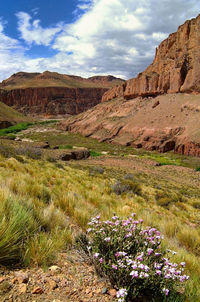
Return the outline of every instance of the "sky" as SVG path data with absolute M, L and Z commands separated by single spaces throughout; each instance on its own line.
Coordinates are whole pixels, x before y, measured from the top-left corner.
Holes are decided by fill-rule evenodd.
M 156 47 L 171 33 L 176 31 L 179 25 L 183 24 L 186 20 L 197 16 L 200 12 L 200 0 L 194 0 L 5 0 L 0 0 L 0 81 L 19 71 L 33 72 L 54 71 L 61 73 L 89 77 L 95 75 L 112 75 L 126 79 L 134 77 L 145 69 L 153 60 Z

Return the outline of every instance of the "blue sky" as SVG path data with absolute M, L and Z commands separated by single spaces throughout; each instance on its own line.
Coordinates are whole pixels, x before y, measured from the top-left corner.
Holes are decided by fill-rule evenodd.
M 9 0 L 0 2 L 0 81 L 19 71 L 36 72 L 41 72 L 46 70 L 55 71 L 62 73 L 79 75 L 87 77 L 97 74 L 111 74 L 125 78 L 130 78 L 135 76 L 146 68 L 153 60 L 155 49 L 163 39 L 167 37 L 169 33 L 176 31 L 178 26 L 200 13 L 200 4 L 198 0 L 101 0 Z

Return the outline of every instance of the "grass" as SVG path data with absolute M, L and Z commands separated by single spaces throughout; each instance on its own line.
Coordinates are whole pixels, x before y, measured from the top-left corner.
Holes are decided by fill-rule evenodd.
M 22 122 L 24 123 L 19 123 L 13 126 L 7 127 L 9 128 L 0 129 L 0 136 L 5 136 L 12 133 L 13 134 L 15 134 L 23 130 L 26 130 L 28 127 L 33 125 L 34 124 L 29 122 L 27 123 Z
M 0 136 L 10 136 L 10 138 L 12 134 L 15 134 L 22 131 L 27 129 L 31 126 L 36 125 L 46 125 L 53 124 L 57 123 L 57 120 L 45 120 L 47 121 L 31 122 L 24 122 L 18 123 L 15 125 L 8 127 L 9 128 L 0 129 Z
M 155 189 L 151 175 L 135 174 L 134 178 L 140 185 L 140 196 L 131 191 L 118 196 L 111 190 L 114 183 L 124 176 L 124 171 L 117 171 L 113 168 L 105 169 L 104 174 L 97 174 L 90 176 L 89 171 L 86 167 L 82 170 L 64 165 L 61 168 L 58 164 L 40 160 L 26 159 L 24 163 L 19 162 L 15 159 L 0 157 L 0 196 L 1 214 L 1 223 L 6 223 L 3 217 L 4 207 L 8 209 L 7 215 L 10 228 L 7 223 L 2 229 L 7 230 L 7 236 L 0 237 L 1 254 L 3 251 L 2 247 L 6 237 L 9 244 L 9 253 L 5 245 L 4 254 L 9 259 L 20 261 L 25 265 L 39 265 L 46 266 L 53 262 L 58 252 L 67 248 L 72 241 L 72 224 L 75 235 L 80 229 L 86 230 L 88 222 L 92 216 L 101 213 L 103 219 L 107 219 L 114 213 L 125 218 L 132 212 L 136 212 L 138 217 L 144 219 L 144 224 L 156 227 L 165 235 L 165 245 L 176 252 L 177 261 L 187 261 L 187 271 L 191 277 L 187 290 L 189 301 L 193 301 L 191 292 L 199 294 L 200 256 L 199 246 L 200 242 L 200 230 L 198 226 L 199 216 L 199 210 L 192 205 L 200 199 L 196 197 L 198 189 L 192 192 L 190 198 L 185 198 L 174 193 L 178 185 L 174 182 L 163 184 L 161 189 Z M 163 196 L 170 197 L 171 201 L 167 209 L 157 204 L 157 200 Z M 2 256 L 0 262 L 5 264 L 7 260 Z M 179 203 L 184 205 L 186 209 L 179 207 Z M 14 247 L 14 254 L 10 248 L 10 245 Z M 13 232 L 13 228 L 20 231 Z M 25 228 L 26 232 L 22 232 Z
M 123 146 L 111 144 L 104 142 L 99 142 L 92 138 L 88 138 L 81 136 L 83 135 L 67 132 L 62 132 L 61 130 L 58 136 L 58 132 L 54 132 L 54 130 L 50 124 L 47 132 L 35 132 L 33 126 L 33 131 L 22 136 L 22 137 L 31 139 L 35 141 L 48 141 L 52 147 L 56 146 L 60 146 L 61 149 L 64 146 L 74 146 L 87 148 L 95 152 L 106 152 L 110 155 L 126 157 L 132 155 L 137 156 L 140 158 L 149 159 L 161 164 L 162 165 L 167 165 L 182 166 L 197 169 L 200 167 L 200 158 L 188 156 L 185 156 L 171 152 L 162 154 L 155 151 L 152 152 L 141 149 L 135 149 L 129 146 Z M 35 126 L 37 129 L 38 125 Z
M 16 123 L 19 122 L 29 122 L 31 119 L 27 117 L 26 117 L 22 114 L 12 108 L 8 106 L 3 103 L 0 102 L 0 121 L 7 121 Z
M 91 167 L 97 168 L 85 160 L 81 163 L 73 162 L 68 164 L 57 162 L 53 162 L 27 157 L 27 153 L 22 153 L 19 158 L 12 158 L 15 151 L 8 150 L 0 152 L 0 204 L 10 208 L 7 216 L 9 221 L 13 221 L 16 214 L 24 213 L 18 226 L 17 240 L 11 236 L 14 232 L 11 227 L 4 226 L 4 230 L 8 230 L 9 245 L 16 247 L 14 257 L 8 255 L 6 248 L 4 253 L 7 257 L 26 265 L 48 265 L 52 263 L 59 251 L 66 250 L 73 241 L 73 237 L 81 230 L 87 230 L 87 224 L 91 217 L 100 213 L 103 219 L 108 219 L 114 213 L 122 217 L 126 217 L 132 212 L 136 212 L 138 218 L 143 218 L 145 226 L 153 226 L 160 230 L 165 236 L 164 245 L 178 253 L 173 257 L 176 262 L 185 261 L 187 272 L 191 277 L 186 289 L 187 301 L 197 301 L 200 294 L 199 284 L 200 280 L 200 229 L 199 225 L 200 215 L 200 193 L 199 184 L 197 180 L 198 174 L 193 171 L 193 176 L 188 170 L 184 171 L 170 167 L 162 167 L 160 176 L 153 174 L 150 165 L 148 171 L 140 172 L 118 167 L 104 167 L 104 173 L 90 173 Z M 160 154 L 133 150 L 132 148 L 99 143 L 94 140 L 67 133 L 59 135 L 50 133 L 37 133 L 30 134 L 31 138 L 49 141 L 50 145 L 55 145 L 87 147 L 99 153 L 105 151 L 116 156 L 123 161 L 124 155 L 136 153 L 136 160 L 143 160 L 143 167 L 147 168 L 149 159 L 155 159 L 174 160 L 177 165 L 182 164 L 188 165 L 189 158 L 173 154 Z M 133 173 L 133 180 L 139 187 L 139 194 L 134 190 L 129 190 L 120 195 L 116 195 L 113 191 L 113 185 L 119 181 L 123 183 L 125 176 L 128 172 Z M 199 159 L 191 158 L 192 166 L 199 165 Z M 20 230 L 25 229 L 24 222 L 26 220 L 26 231 L 21 238 Z M 5 220 L 2 215 L 0 221 L 2 227 Z M 4 237 L 0 237 L 0 248 L 3 243 Z M 7 260 L 0 259 L 0 263 L 6 264 Z M 16 206 L 17 211 L 11 210 Z M 4 211 L 2 207 L 0 214 Z M 8 152 L 12 153 L 6 156 Z

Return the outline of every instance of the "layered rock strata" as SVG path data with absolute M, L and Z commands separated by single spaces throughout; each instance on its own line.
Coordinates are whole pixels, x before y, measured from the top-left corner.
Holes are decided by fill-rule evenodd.
M 21 112 L 25 114 L 47 115 L 63 115 L 67 114 L 74 115 L 82 112 L 87 110 L 101 102 L 102 95 L 108 90 L 105 88 L 76 88 L 54 87 L 47 87 L 43 88 L 32 88 L 18 89 L 8 90 L 0 89 L 0 101 L 7 105 L 15 108 Z
M 199 53 L 200 45 L 200 14 L 197 18 L 187 21 L 178 28 L 177 32 L 170 34 L 168 38 L 162 42 L 156 50 L 155 58 L 152 64 L 143 72 L 136 77 L 127 81 L 123 85 L 116 86 L 104 94 L 102 101 L 106 101 L 118 97 L 122 96 L 126 99 L 131 99 L 140 96 L 144 97 L 151 96 L 155 96 L 160 94 L 184 92 L 187 93 L 200 93 L 200 51 Z

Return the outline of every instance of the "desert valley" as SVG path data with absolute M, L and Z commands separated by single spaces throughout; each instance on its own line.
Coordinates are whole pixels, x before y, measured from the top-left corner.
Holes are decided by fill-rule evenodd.
M 84 302 L 128 301 L 139 302 L 161 301 L 172 302 L 200 302 L 200 117 L 200 15 L 179 26 L 176 32 L 171 34 L 156 48 L 154 61 L 136 77 L 127 80 L 110 75 L 83 77 L 50 71 L 38 72 L 18 72 L 0 82 L 0 302 L 63 302 L 67 301 Z

